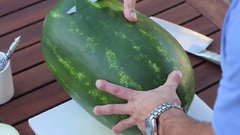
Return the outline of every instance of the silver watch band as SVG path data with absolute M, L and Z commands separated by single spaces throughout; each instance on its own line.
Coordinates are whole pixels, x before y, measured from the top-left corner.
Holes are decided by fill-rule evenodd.
M 170 102 L 166 102 L 168 103 L 164 103 L 159 106 L 151 112 L 148 116 L 145 121 L 146 130 L 146 134 L 149 135 L 158 135 L 158 127 L 156 118 L 157 120 L 158 116 L 159 118 L 161 114 L 168 110 L 173 108 L 181 110 L 185 112 L 184 109 L 183 109 L 178 105 L 174 103 Z M 159 122 L 158 124 L 160 124 Z

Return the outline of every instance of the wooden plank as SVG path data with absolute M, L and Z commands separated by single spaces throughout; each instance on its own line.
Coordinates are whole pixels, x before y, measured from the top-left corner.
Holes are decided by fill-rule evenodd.
M 193 67 L 194 67 L 200 64 L 201 62 L 202 64 L 205 60 L 199 57 L 189 53 L 187 53 L 189 57 L 191 63 Z
M 196 92 L 198 92 L 205 89 L 213 84 L 218 82 L 220 80 L 221 76 L 221 70 L 219 66 L 209 62 L 207 62 L 199 66 L 194 69 L 196 80 Z
M 35 45 L 37 46 L 33 46 L 26 49 L 20 51 L 15 54 L 14 55 L 12 61 L 12 65 L 13 73 L 15 73 L 32 66 L 38 63 L 43 62 L 43 58 L 41 52 L 39 44 Z M 15 97 L 23 94 L 27 92 L 31 91 L 32 87 L 32 84 L 31 86 L 25 85 L 26 86 L 22 88 L 18 88 L 19 86 L 16 87 L 19 89 L 17 89 Z M 40 81 L 36 81 L 36 84 L 33 85 L 35 85 L 37 84 L 38 87 L 42 85 L 42 84 L 38 82 L 45 82 L 44 83 L 44 84 L 49 82 L 53 80 L 53 77 L 49 77 L 49 80 L 46 78 L 45 77 L 44 81 L 38 80 Z M 41 27 L 41 23 L 40 23 L 36 26 L 34 26 L 30 29 L 29 27 L 29 31 L 36 29 L 38 29 L 37 31 L 39 32 Z M 18 79 L 17 83 L 19 81 L 22 83 L 24 83 L 20 80 L 24 80 L 24 76 L 26 75 L 22 75 L 21 79 Z M 184 21 L 185 21 L 189 18 L 188 17 L 186 18 L 178 18 Z M 47 72 L 48 69 L 47 68 L 43 68 L 44 72 Z M 40 34 L 36 34 L 37 37 Z M 31 74 L 33 72 L 31 72 L 27 74 Z M 49 74 L 47 75 L 49 76 Z M 18 74 L 17 76 L 19 76 Z M 30 56 L 32 57 L 29 57 Z M 22 61 L 23 60 L 25 61 Z
M 190 22 L 183 25 L 183 26 L 193 30 L 202 34 L 207 35 L 213 32 L 218 30 L 218 28 L 207 19 L 206 18 L 202 16 L 203 17 L 200 17 Z M 205 60 L 199 57 L 194 56 L 190 54 L 189 53 L 189 57 L 191 62 L 193 66 L 195 66 L 204 61 Z
M 230 3 L 231 5 L 232 0 L 222 0 L 229 5 Z
M 11 59 L 11 63 L 12 73 L 15 74 L 15 73 L 23 70 L 35 65 L 43 62 L 44 60 L 41 50 L 41 47 L 39 42 L 38 44 L 34 45 L 22 50 L 15 53 L 14 54 Z
M 55 106 L 69 99 L 69 97 L 62 89 L 57 82 L 51 83 L 55 80 L 48 69 L 45 63 L 44 63 L 20 73 L 16 74 L 14 77 L 15 92 L 14 99 L 8 103 L 0 107 L 0 121 L 15 125 L 22 135 L 32 135 L 34 134 L 29 127 L 27 123 L 27 119 Z M 0 19 L 0 24 L 8 23 L 4 26 L 0 25 L 0 40 L 1 44 L 0 48 L 2 51 L 2 47 L 6 51 L 13 39 L 18 35 L 23 35 L 22 45 L 19 47 L 19 51 L 15 53 L 12 59 L 13 74 L 33 66 L 44 61 L 40 51 L 40 44 L 34 44 L 39 41 L 42 22 L 41 20 L 45 17 L 42 12 L 48 13 L 45 11 L 48 10 L 55 4 L 56 0 L 53 1 L 48 0 L 38 4 L 8 15 Z M 189 3 L 184 3 L 184 0 L 171 0 L 167 1 L 163 0 L 146 0 L 138 2 L 137 6 L 140 11 L 148 15 L 155 15 L 161 11 L 160 17 L 174 22 L 180 24 L 184 23 L 200 15 Z M 205 89 L 220 79 L 219 67 L 215 67 L 210 63 L 207 62 L 195 68 L 195 72 L 197 80 L 197 91 L 203 91 L 198 95 L 208 103 L 213 103 L 212 99 L 208 99 L 209 91 L 212 87 Z M 195 20 L 198 22 L 192 21 L 186 24 L 186 26 L 199 32 L 208 35 L 218 29 L 207 19 L 203 17 L 205 19 L 199 18 Z M 219 38 L 220 32 L 210 35 L 218 40 L 218 41 L 208 48 L 210 50 L 217 51 L 219 48 L 219 43 L 220 39 Z M 196 65 L 205 60 L 200 59 L 200 61 L 194 59 L 192 62 Z M 15 14 L 20 14 L 23 19 L 17 20 L 19 19 L 13 20 L 20 17 Z M 36 21 L 40 22 L 30 26 L 28 26 Z M 28 13 L 23 12 L 32 7 L 32 10 L 28 10 Z M 216 95 L 214 91 L 210 91 L 214 93 L 209 95 Z M 9 0 L 13 2 L 18 0 Z M 41 3 L 50 3 L 45 5 Z M 1 20 L 5 18 L 5 22 Z M 191 58 L 195 58 L 194 56 L 190 56 Z M 41 4 L 45 6 L 38 6 Z M 11 20 L 9 16 L 13 17 Z M 11 22 L 17 23 L 15 25 Z M 28 0 L 21 0 L 24 1 Z
M 29 92 L 43 85 L 45 85 L 49 83 L 50 82 L 54 81 L 55 79 L 45 63 L 30 69 L 26 71 L 16 75 L 13 78 L 15 93 L 14 92 L 14 97 L 17 97 L 24 94 Z
M 146 15 L 149 16 L 156 14 L 169 8 L 182 3 L 185 1 L 183 0 L 166 0 L 168 1 L 164 0 L 145 0 L 138 2 L 136 6 L 136 9 Z
M 183 25 L 183 26 L 198 32 L 203 34 L 208 35 L 215 31 L 219 30 L 218 29 L 215 25 L 211 23 L 208 19 L 203 16 L 195 19 L 191 21 L 188 21 L 194 18 L 199 16 L 200 14 L 188 4 L 186 3 L 185 3 L 178 6 L 168 10 L 164 12 L 157 15 L 155 16 L 169 21 L 170 21 L 174 23 L 179 24 L 186 22 L 188 22 L 187 23 Z M 193 66 L 195 66 L 204 61 L 204 59 L 200 58 L 190 54 L 188 54 L 188 55 Z M 215 40 L 219 40 L 218 38 L 212 37 Z M 214 47 L 220 47 L 215 45 L 214 45 Z M 210 48 L 212 48 L 211 46 Z
M 33 65 L 43 61 L 43 57 L 42 57 L 39 44 L 38 45 L 28 48 L 14 54 L 12 61 L 12 65 L 13 73 L 14 73 L 29 67 Z M 27 85 L 23 85 L 26 86 L 23 88 L 18 88 L 16 93 L 15 97 L 22 94 L 27 92 L 31 90 L 33 88 L 31 87 Z M 39 81 L 35 81 L 38 87 L 42 85 L 42 84 L 38 82 L 44 82 L 44 84 L 53 80 L 53 77 L 49 77 L 49 81 L 48 78 L 45 78 L 44 81 L 39 80 Z M 20 78 L 22 79 L 18 79 L 21 83 L 21 80 L 24 80 L 24 76 L 26 75 L 24 75 Z M 38 24 L 37 28 L 40 29 L 40 24 Z M 41 70 L 44 70 L 46 72 L 47 72 L 47 68 L 43 69 Z M 32 72 L 28 73 L 31 74 Z M 27 88 L 26 88 L 27 86 L 29 87 Z M 187 20 L 182 20 L 185 21 Z M 181 19 L 183 19 L 182 17 Z M 191 24 L 190 26 L 192 26 Z M 18 84 L 17 82 L 16 84 Z M 32 57 L 29 57 L 30 56 Z M 23 60 L 25 61 L 22 61 Z
M 201 15 L 200 12 L 199 12 L 190 5 L 188 3 L 184 3 L 182 4 L 177 6 L 157 15 L 156 16 L 156 17 L 167 20 L 174 23 L 179 24 L 185 23 L 186 22 Z
M 201 16 L 200 15 L 200 13 L 193 8 L 193 7 L 186 3 L 185 3 L 178 6 L 168 10 L 164 12 L 157 15 L 155 16 L 169 21 L 170 21 L 174 23 L 179 24 L 186 22 L 188 22 L 187 23 L 183 25 L 183 26 L 198 32 L 203 34 L 208 35 L 212 33 L 213 32 L 218 30 L 218 28 L 206 18 L 203 16 L 202 16 L 198 18 L 195 17 Z M 195 55 L 188 54 L 191 62 L 193 66 L 195 66 L 204 61 L 205 61 L 204 59 L 194 56 Z M 219 40 L 219 39 L 215 37 L 211 37 L 215 40 Z M 214 45 L 215 49 L 216 50 L 219 46 Z M 193 20 L 191 21 L 188 21 L 194 18 L 195 18 L 197 18 Z M 213 47 L 210 47 L 210 51 L 211 49 Z M 216 44 L 218 44 L 217 42 Z
M 213 109 L 217 96 L 217 92 L 218 90 L 219 84 L 216 84 L 211 87 L 207 89 L 202 92 L 201 92 L 197 95 L 208 105 Z
M 227 11 L 228 7 L 228 5 L 221 0 L 185 0 L 192 5 L 197 9 L 206 17 L 213 23 L 221 29 L 223 24 L 224 17 Z
M 5 123 L 9 123 L 9 124 L 13 125 L 21 121 L 23 121 L 29 119 L 29 118 L 49 109 L 69 99 L 69 97 L 60 86 L 59 84 L 55 82 L 49 85 L 29 94 L 28 94 L 10 102 L 3 106 L 0 106 L 0 120 Z
M 221 31 L 220 31 L 216 33 L 215 33 L 210 36 L 213 40 L 214 38 L 214 42 L 206 49 L 217 53 L 220 53 L 221 39 Z
M 221 37 L 221 33 L 220 31 L 218 32 L 211 35 L 210 34 L 210 38 L 211 38 L 215 41 L 211 44 L 210 44 L 208 48 L 206 49 L 217 53 L 220 53 L 220 47 Z M 195 56 L 191 54 L 188 54 L 191 62 L 193 66 L 197 66 L 196 65 L 205 61 L 207 61 L 199 57 Z
M 40 53 L 41 50 L 39 49 L 37 50 L 35 46 L 35 49 L 31 49 L 28 51 L 24 51 L 24 53 L 16 53 L 16 57 L 15 54 L 12 61 L 12 65 L 17 65 L 12 67 L 14 73 L 24 69 L 30 66 L 43 61 L 43 59 Z M 41 27 L 42 23 L 39 23 L 30 27 L 26 31 L 30 32 L 32 31 L 36 31 L 35 29 L 37 29 L 37 31 L 34 37 L 36 38 L 36 41 L 39 40 L 40 32 Z M 179 18 L 175 20 L 181 22 L 183 21 L 186 21 L 190 18 L 186 17 L 178 17 Z M 175 8 L 173 9 L 177 9 L 173 11 L 175 11 L 180 10 L 185 7 L 185 9 L 190 9 L 192 8 L 186 8 L 185 4 L 183 5 Z M 176 12 L 180 14 L 178 14 L 177 13 L 175 17 L 174 15 L 173 18 L 177 18 L 176 16 L 182 15 L 179 15 L 183 12 Z M 164 13 L 166 16 L 171 14 L 171 12 L 168 12 L 168 14 Z M 22 43 L 26 44 L 30 41 L 26 40 L 28 41 L 26 41 Z M 28 36 L 30 36 L 33 34 L 31 33 L 29 33 Z M 36 61 L 37 62 L 33 63 L 35 59 Z M 19 61 L 14 59 L 20 59 Z M 33 56 L 34 57 L 29 57 L 29 56 Z M 161 16 L 161 15 L 162 14 L 158 15 Z M 27 37 L 27 36 L 28 35 L 24 36 Z M 26 39 L 30 39 L 30 37 L 29 38 Z M 39 57 L 41 59 L 38 59 Z M 24 61 L 21 60 L 25 59 L 24 60 Z M 188 10 L 190 11 L 192 10 Z M 23 39 L 25 39 L 24 37 Z M 37 56 L 38 58 L 36 58 Z M 25 54 L 27 55 L 24 55 Z M 30 61 L 27 61 L 28 60 Z
M 41 20 L 46 16 L 49 11 L 54 5 L 57 1 L 58 0 L 47 0 L 49 1 L 45 1 L 38 4 L 24 9 L 9 15 L 5 16 L 0 19 L 0 24 L 4 24 L 5 25 L 0 25 L 0 30 L 1 28 L 0 35 L 1 36 L 8 33 L 20 28 L 28 25 L 34 22 Z M 18 18 L 20 19 L 17 19 Z
M 198 94 L 198 95 L 203 101 L 213 109 L 213 108 L 217 95 L 218 84 L 217 84 L 213 86 Z M 20 133 L 20 134 L 25 135 L 34 135 L 34 133 L 30 127 L 29 126 L 27 121 L 23 121 L 25 122 L 19 124 L 15 126 L 16 128 Z
M 191 21 L 191 22 L 184 25 L 184 26 L 193 30 L 202 34 L 207 35 L 213 32 L 218 30 L 218 27 L 209 21 L 206 17 L 202 16 L 203 17 L 198 18 L 193 21 Z
M 39 2 L 44 1 L 42 0 L 20 0 L 22 1 L 18 0 L 0 0 L 0 17 L 6 14 L 10 13 L 14 11 L 19 10 L 25 7 L 36 3 Z
M 15 127 L 21 135 L 35 135 L 35 134 L 29 126 L 28 121 L 24 121 L 24 122 L 17 125 Z
M 0 38 L 0 44 L 1 42 L 0 49 L 1 51 L 6 52 L 10 45 L 14 40 L 17 36 L 21 35 L 21 41 L 19 47 L 16 49 L 18 50 L 26 47 L 30 45 L 40 41 L 41 30 L 42 28 L 43 21 L 40 22 L 29 26 L 19 30 L 7 35 Z

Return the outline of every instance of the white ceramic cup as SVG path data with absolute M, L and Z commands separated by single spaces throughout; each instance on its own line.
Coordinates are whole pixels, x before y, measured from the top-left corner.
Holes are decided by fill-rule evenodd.
M 18 131 L 12 126 L 8 124 L 2 123 L 0 123 L 0 135 L 20 135 Z
M 11 70 L 10 61 L 9 61 L 4 69 L 0 71 L 0 105 L 5 103 L 10 100 L 13 96 L 14 92 L 13 81 L 12 74 Z M 4 55 L 4 53 L 0 52 L 0 58 L 1 60 Z

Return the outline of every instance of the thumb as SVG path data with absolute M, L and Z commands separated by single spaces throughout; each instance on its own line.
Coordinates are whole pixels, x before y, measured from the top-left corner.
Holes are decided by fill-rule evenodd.
M 131 22 L 136 22 L 137 20 L 137 16 L 135 10 L 135 8 L 136 0 L 124 0 L 124 16 Z
M 168 75 L 168 76 L 167 80 L 164 85 L 170 86 L 175 90 L 176 90 L 178 86 L 181 82 L 182 78 L 182 74 L 181 71 L 177 70 L 176 70 L 172 72 Z

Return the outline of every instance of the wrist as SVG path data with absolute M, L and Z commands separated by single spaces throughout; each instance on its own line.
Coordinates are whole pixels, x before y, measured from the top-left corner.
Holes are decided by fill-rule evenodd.
M 183 112 L 184 114 L 184 110 L 178 105 L 174 103 L 170 102 L 165 102 L 167 103 L 164 103 L 159 106 L 152 111 L 148 116 L 145 121 L 146 131 L 147 135 L 157 135 L 159 134 L 159 130 L 162 130 L 159 127 L 159 125 L 161 125 L 160 119 L 162 114 L 163 114 L 167 111 L 172 110 L 170 109 L 175 109 Z
M 178 109 L 173 108 L 169 110 L 168 110 L 164 113 L 161 115 L 162 116 L 158 118 L 158 122 L 162 124 L 160 124 L 159 123 L 158 128 L 161 133 L 164 134 L 164 129 L 168 129 L 169 125 L 171 125 L 172 122 L 182 120 L 180 119 L 185 117 L 183 116 L 186 116 L 185 112 L 182 111 Z

